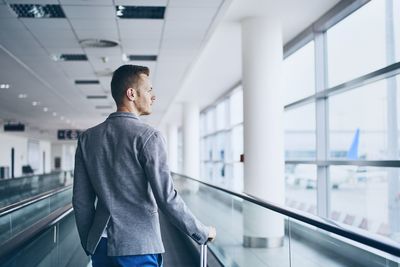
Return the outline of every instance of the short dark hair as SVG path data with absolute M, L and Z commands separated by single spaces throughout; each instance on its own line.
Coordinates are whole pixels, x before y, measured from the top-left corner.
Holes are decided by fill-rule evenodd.
M 141 73 L 149 76 L 150 71 L 148 67 L 144 66 L 132 65 L 123 65 L 116 70 L 115 70 L 112 77 L 111 86 L 112 97 L 113 97 L 117 105 L 117 106 L 121 104 L 125 93 L 127 89 L 131 87 L 135 88 L 139 81 Z

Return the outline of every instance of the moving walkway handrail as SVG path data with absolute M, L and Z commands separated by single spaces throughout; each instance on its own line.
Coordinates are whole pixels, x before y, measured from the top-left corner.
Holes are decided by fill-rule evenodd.
M 23 200 L 4 207 L 0 209 L 0 217 L 1 217 L 10 213 L 16 210 L 20 209 L 24 207 L 32 204 L 41 200 L 52 196 L 56 194 L 60 193 L 69 189 L 72 188 L 72 185 L 68 185 L 60 188 L 57 188 L 53 190 L 31 197 Z
M 51 228 L 68 215 L 73 211 L 72 204 L 69 204 L 64 207 L 58 209 L 52 213 L 36 223 L 13 238 L 2 244 L 0 251 L 0 262 L 3 262 L 8 256 L 16 251 L 18 251 L 33 239 L 39 236 L 46 231 Z
M 329 232 L 352 240 L 395 256 L 400 257 L 400 244 L 376 239 L 356 232 L 343 226 L 339 226 L 328 220 L 325 220 L 319 217 L 309 214 L 302 213 L 273 203 L 267 202 L 253 195 L 236 192 L 223 188 L 180 174 L 172 172 L 174 175 L 197 182 L 211 188 L 218 190 L 245 200 L 265 208 L 287 216 L 297 220 L 324 230 Z

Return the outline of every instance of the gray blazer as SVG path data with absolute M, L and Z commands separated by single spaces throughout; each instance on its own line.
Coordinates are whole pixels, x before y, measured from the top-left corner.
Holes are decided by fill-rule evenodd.
M 165 147 L 165 142 L 159 131 L 140 121 L 138 117 L 131 113 L 121 112 L 114 112 L 104 122 L 82 133 L 79 139 L 75 157 L 75 164 L 73 194 L 73 204 L 77 226 L 82 245 L 87 254 L 93 254 L 101 237 L 103 230 L 106 229 L 108 238 L 108 256 L 115 256 L 164 253 L 164 248 L 161 238 L 158 212 L 158 208 L 183 232 L 191 237 L 200 244 L 205 243 L 208 236 L 208 229 L 194 217 L 174 188 L 167 162 L 167 155 Z

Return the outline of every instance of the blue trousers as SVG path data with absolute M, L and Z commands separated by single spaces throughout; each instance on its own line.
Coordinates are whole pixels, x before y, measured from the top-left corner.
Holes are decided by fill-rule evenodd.
M 102 237 L 99 243 L 94 254 L 91 258 L 93 267 L 162 267 L 162 255 L 160 254 L 132 255 L 130 256 L 107 256 L 107 239 Z

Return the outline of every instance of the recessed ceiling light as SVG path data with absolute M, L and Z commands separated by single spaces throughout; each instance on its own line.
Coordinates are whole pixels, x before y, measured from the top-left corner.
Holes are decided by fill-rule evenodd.
M 129 60 L 132 61 L 156 61 L 157 59 L 157 55 L 128 55 Z
M 65 15 L 60 5 L 51 5 L 29 4 L 11 4 L 10 6 L 18 16 L 18 17 L 27 18 L 65 18 Z
M 49 109 L 46 107 L 44 107 L 43 110 L 44 112 L 48 112 Z
M 65 121 L 69 124 L 72 122 L 69 120 Z
M 62 116 L 59 118 L 62 120 L 66 119 Z
M 119 18 L 126 19 L 163 19 L 164 17 L 165 11 L 165 7 L 161 6 L 125 6 L 119 5 L 117 6 L 116 7 L 116 14 Z
M 9 89 L 10 87 L 10 85 L 8 84 L 0 84 L 0 89 Z
M 87 61 L 88 59 L 86 55 L 84 54 L 68 54 L 54 55 L 54 54 L 50 57 L 55 61 Z
M 86 96 L 87 98 L 88 99 L 107 99 L 107 95 L 90 95 Z
M 57 113 L 55 112 L 52 113 L 53 116 L 57 116 Z
M 27 94 L 20 94 L 19 93 L 18 98 L 22 99 L 27 98 Z
M 75 80 L 75 84 L 98 84 L 101 83 L 97 80 Z
M 34 101 L 32 103 L 33 106 L 36 106 L 40 104 L 40 102 Z

